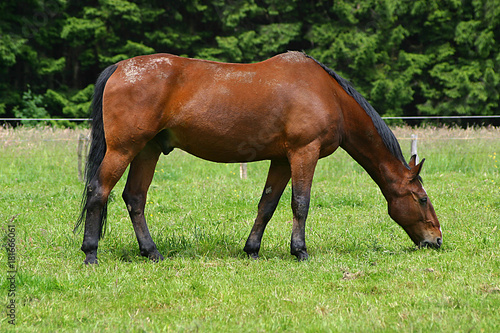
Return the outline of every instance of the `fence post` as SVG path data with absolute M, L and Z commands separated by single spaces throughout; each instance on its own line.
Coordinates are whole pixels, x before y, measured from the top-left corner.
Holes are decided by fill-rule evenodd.
M 240 163 L 240 178 L 243 179 L 247 179 L 247 163 Z
M 418 135 L 416 134 L 412 134 L 411 137 L 411 156 L 416 155 L 415 165 L 419 163 L 419 159 L 417 151 L 417 145 Z
M 78 177 L 79 181 L 83 181 L 83 165 L 85 164 L 84 160 L 86 159 L 88 148 L 89 140 L 88 136 L 86 136 L 82 134 L 79 135 L 77 152 L 78 160 Z

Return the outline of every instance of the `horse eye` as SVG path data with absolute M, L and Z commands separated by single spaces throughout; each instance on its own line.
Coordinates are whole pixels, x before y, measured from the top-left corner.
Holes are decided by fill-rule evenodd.
M 427 197 L 424 197 L 419 200 L 421 204 L 423 204 L 427 203 L 428 199 Z

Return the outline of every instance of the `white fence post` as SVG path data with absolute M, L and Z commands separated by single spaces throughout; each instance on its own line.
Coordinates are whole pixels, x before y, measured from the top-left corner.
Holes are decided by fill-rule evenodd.
M 78 175 L 79 181 L 83 181 L 84 177 L 83 173 L 84 169 L 85 161 L 87 157 L 89 141 L 89 137 L 85 135 L 81 134 L 79 135 L 77 152 L 78 158 Z
M 411 156 L 416 155 L 415 165 L 419 163 L 419 159 L 417 151 L 417 145 L 418 135 L 416 134 L 412 134 L 411 137 Z
M 247 179 L 247 163 L 240 163 L 240 178 L 243 179 Z

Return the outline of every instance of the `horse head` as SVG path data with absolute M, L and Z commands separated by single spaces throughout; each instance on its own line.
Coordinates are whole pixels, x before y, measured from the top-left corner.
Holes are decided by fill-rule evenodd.
M 431 202 L 424 188 L 423 188 L 421 179 L 419 175 L 425 159 L 416 165 L 416 157 L 414 154 L 410 161 L 407 175 L 399 185 L 398 183 L 396 194 L 391 197 L 388 201 L 389 211 L 389 215 L 404 229 L 415 244 L 420 247 L 428 247 L 439 248 L 442 243 L 442 234 L 439 222 Z

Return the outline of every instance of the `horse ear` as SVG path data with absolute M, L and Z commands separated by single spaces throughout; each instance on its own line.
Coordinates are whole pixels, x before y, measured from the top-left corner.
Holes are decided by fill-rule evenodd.
M 423 165 L 425 161 L 425 158 L 423 159 L 422 160 L 419 164 L 415 165 L 415 158 L 414 160 L 415 155 L 411 157 L 410 164 L 410 169 L 412 176 L 413 179 L 415 179 L 420 176 L 419 175 L 421 171 Z
M 410 168 L 413 168 L 416 164 L 417 155 L 415 154 L 411 156 L 409 163 Z

